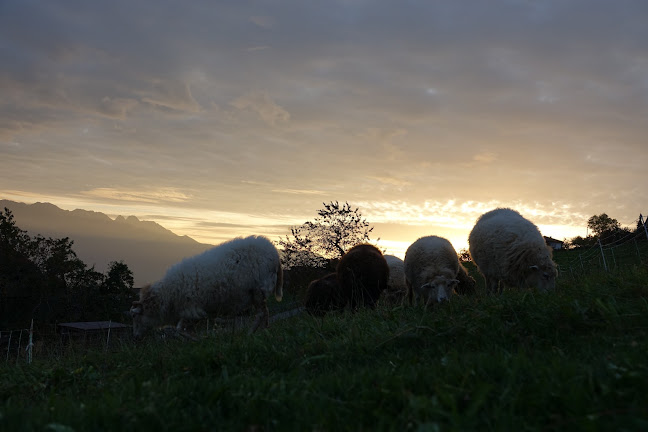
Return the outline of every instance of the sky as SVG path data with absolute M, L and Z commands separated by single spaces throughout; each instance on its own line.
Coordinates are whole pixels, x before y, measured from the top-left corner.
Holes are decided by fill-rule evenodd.
M 543 234 L 560 239 L 587 234 L 587 218 L 604 213 L 629 227 L 648 210 L 648 24 L 648 2 L 641 0 L 606 0 L 308 1 L 76 0 L 0 0 L 0 198 L 30 203 L 46 201 L 68 210 L 79 208 L 155 221 L 175 232 L 212 245 L 239 235 L 262 234 L 276 241 L 292 227 L 314 219 L 326 201 L 350 202 L 374 228 L 373 236 L 387 252 L 402 257 L 408 245 L 423 235 L 448 237 L 457 250 L 467 247 L 467 237 L 478 215 L 497 207 L 512 207 L 539 226 Z

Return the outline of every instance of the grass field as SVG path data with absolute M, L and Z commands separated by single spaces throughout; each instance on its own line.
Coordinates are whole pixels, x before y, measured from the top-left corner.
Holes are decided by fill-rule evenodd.
M 590 274 L 579 278 L 562 278 L 555 294 L 507 291 L 500 296 L 479 295 L 461 298 L 427 312 L 412 307 L 382 307 L 374 311 L 331 314 L 322 320 L 303 315 L 280 321 L 253 335 L 225 330 L 207 335 L 196 342 L 179 339 L 150 339 L 138 345 L 127 343 L 108 353 L 101 349 L 70 349 L 66 355 L 36 360 L 32 365 L 0 364 L 0 431 L 54 431 L 149 430 L 161 431 L 220 430 L 250 431 L 267 430 L 325 431 L 392 430 L 436 431 L 441 430 L 540 430 L 629 431 L 648 430 L 648 269 L 644 266 L 629 266 L 618 272 Z

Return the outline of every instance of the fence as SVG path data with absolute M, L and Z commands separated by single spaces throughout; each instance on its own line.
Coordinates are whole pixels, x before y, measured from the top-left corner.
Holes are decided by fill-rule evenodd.
M 15 362 L 17 364 L 24 362 L 28 364 L 32 363 L 33 356 L 40 357 L 60 356 L 80 349 L 85 351 L 90 348 L 103 347 L 104 351 L 111 349 L 117 349 L 125 343 L 130 343 L 132 339 L 131 326 L 111 321 L 62 323 L 52 324 L 36 323 L 32 320 L 30 329 L 0 330 L 0 362 L 4 358 L 5 363 Z
M 29 364 L 32 362 L 33 346 L 33 319 L 29 329 L 5 330 L 0 330 L 0 347 L 7 363 L 15 358 L 15 362 L 17 363 L 22 360 Z
M 613 233 L 605 237 L 596 239 L 596 243 L 589 247 L 559 252 L 553 255 L 558 267 L 559 275 L 575 277 L 593 271 L 614 271 L 625 266 L 639 265 L 648 261 L 648 229 L 641 213 L 638 219 L 633 222 L 641 229 L 629 232 L 618 238 L 618 233 Z

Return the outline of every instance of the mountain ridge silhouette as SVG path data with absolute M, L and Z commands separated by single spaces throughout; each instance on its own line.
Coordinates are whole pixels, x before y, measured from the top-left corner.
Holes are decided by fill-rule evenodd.
M 40 202 L 29 204 L 7 200 L 0 200 L 0 209 L 8 208 L 12 213 L 17 227 L 28 232 L 29 236 L 41 235 L 45 237 L 60 238 L 67 237 L 74 242 L 72 249 L 88 267 L 94 266 L 97 271 L 105 273 L 111 261 L 123 261 L 133 273 L 136 287 L 153 282 L 161 278 L 170 266 L 188 256 L 192 256 L 212 247 L 214 245 L 201 243 L 185 235 L 180 236 L 152 221 L 141 220 L 134 216 L 118 216 L 114 219 L 103 213 L 85 209 L 65 210 L 53 204 Z

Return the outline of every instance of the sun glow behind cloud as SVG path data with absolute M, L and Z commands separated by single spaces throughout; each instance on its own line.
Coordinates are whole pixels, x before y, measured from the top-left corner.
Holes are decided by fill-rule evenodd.
M 288 234 L 291 226 L 297 226 L 316 217 L 318 207 L 309 212 L 300 211 L 279 213 L 267 212 L 245 213 L 202 208 L 192 205 L 191 197 L 185 192 L 172 188 L 130 190 L 107 188 L 86 190 L 74 197 L 68 196 L 44 195 L 18 191 L 0 191 L 2 198 L 30 203 L 41 201 L 50 202 L 64 209 L 73 210 L 77 208 L 101 211 L 112 217 L 119 215 L 136 217 L 157 222 L 179 235 L 187 235 L 200 242 L 217 243 L 239 235 L 266 234 L 274 240 Z M 549 206 L 537 203 L 491 201 L 460 201 L 452 199 L 444 201 L 426 201 L 419 203 L 404 200 L 384 201 L 350 201 L 351 207 L 357 207 L 368 222 L 378 226 L 372 237 L 381 237 L 380 245 L 389 253 L 402 257 L 407 247 L 418 237 L 428 235 L 438 235 L 448 238 L 458 250 L 468 247 L 467 238 L 476 220 L 481 214 L 498 207 L 512 207 L 536 224 L 544 235 L 560 239 L 586 234 L 585 228 L 587 219 L 590 215 L 581 214 L 569 204 L 553 203 Z M 312 190 L 287 189 L 274 191 L 292 195 L 319 196 L 324 192 Z
M 0 191 L 2 198 L 29 203 L 40 201 L 50 202 L 66 210 L 89 209 L 102 212 L 113 218 L 117 216 L 135 216 L 142 220 L 152 220 L 179 235 L 186 235 L 202 243 L 216 244 L 234 237 L 255 234 L 265 235 L 275 241 L 289 234 L 291 226 L 297 226 L 315 218 L 318 208 L 314 208 L 309 217 L 302 213 L 282 214 L 244 213 L 197 208 L 185 203 L 186 195 L 176 190 L 160 190 L 130 191 L 104 189 L 90 191 L 74 198 L 58 196 L 33 194 L 16 191 Z M 556 204 L 551 208 L 545 208 L 538 204 L 530 205 L 519 202 L 506 203 L 497 201 L 481 202 L 472 201 L 460 202 L 456 200 L 440 201 L 426 201 L 420 204 L 401 200 L 397 201 L 369 201 L 351 202 L 352 207 L 357 207 L 365 219 L 375 227 L 371 237 L 373 241 L 380 237 L 378 244 L 385 252 L 403 258 L 407 247 L 420 236 L 437 235 L 448 238 L 457 251 L 468 247 L 467 238 L 476 220 L 481 214 L 498 207 L 512 207 L 536 224 L 544 235 L 562 239 L 585 234 L 586 216 L 575 217 L 574 212 L 569 205 Z M 309 194 L 313 191 L 286 191 L 286 193 Z
M 381 202 L 360 202 L 356 203 L 368 220 L 374 223 L 407 226 L 407 231 L 403 230 L 402 238 L 398 239 L 397 228 L 382 240 L 387 252 L 402 257 L 408 246 L 419 237 L 429 235 L 436 235 L 448 238 L 457 251 L 468 247 L 468 236 L 478 217 L 484 213 L 498 207 L 509 207 L 515 209 L 538 226 L 543 235 L 560 239 L 584 235 L 587 217 L 574 212 L 569 205 L 554 203 L 554 207 L 548 208 L 536 203 L 530 205 L 522 202 L 501 202 L 496 200 L 485 202 L 447 200 L 449 201 L 426 201 L 421 204 L 414 204 L 403 201 Z
M 527 2 L 430 2 L 372 4 L 368 2 L 311 3 L 308 7 L 279 2 L 271 6 L 242 1 L 223 6 L 219 1 L 190 8 L 172 1 L 153 8 L 148 0 L 114 1 L 94 4 L 58 2 L 50 7 L 34 8 L 22 0 L 8 0 L 7 13 L 0 14 L 0 95 L 0 145 L 0 197 L 26 202 L 46 201 L 66 209 L 79 208 L 155 221 L 173 231 L 212 244 L 237 235 L 265 234 L 274 239 L 314 217 L 324 201 L 339 200 L 358 206 L 389 252 L 399 255 L 420 235 L 445 235 L 459 250 L 467 245 L 467 235 L 479 215 L 500 205 L 515 208 L 541 228 L 543 234 L 560 239 L 585 234 L 587 217 L 605 212 L 625 224 L 637 216 L 648 196 L 641 181 L 648 158 L 645 148 L 648 64 L 645 60 L 648 2 L 630 2 L 624 7 L 608 2 L 546 0 L 541 9 Z M 122 13 L 129 9 L 151 13 Z

